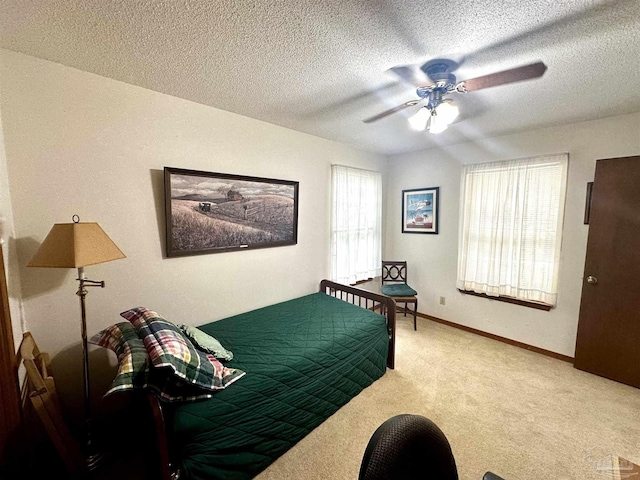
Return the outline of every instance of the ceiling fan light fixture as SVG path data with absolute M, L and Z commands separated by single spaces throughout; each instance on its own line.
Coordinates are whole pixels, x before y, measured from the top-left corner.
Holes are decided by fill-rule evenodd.
M 446 130 L 449 124 L 443 119 L 437 113 L 432 115 L 429 119 L 427 127 L 429 133 L 434 134 L 438 134 Z
M 442 101 L 436 106 L 431 109 L 431 115 L 427 122 L 427 129 L 432 134 L 437 134 L 446 130 L 448 126 L 457 118 L 459 111 L 457 106 L 447 99 Z
M 441 104 L 437 108 L 437 116 L 442 120 L 448 125 L 452 123 L 457 117 L 459 113 L 458 107 L 449 100 L 443 100 Z
M 424 131 L 427 127 L 427 125 L 431 117 L 431 111 L 425 106 L 418 110 L 415 114 L 408 119 L 410 125 L 412 129 L 419 131 Z

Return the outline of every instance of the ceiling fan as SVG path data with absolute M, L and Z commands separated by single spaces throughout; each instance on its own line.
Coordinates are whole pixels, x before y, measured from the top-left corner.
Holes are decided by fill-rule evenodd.
M 370 123 L 410 107 L 423 103 L 423 107 L 409 119 L 412 128 L 419 130 L 427 129 L 431 133 L 439 133 L 443 131 L 454 121 L 458 114 L 458 108 L 446 95 L 458 93 L 462 94 L 500 85 L 522 81 L 541 77 L 547 69 L 544 63 L 538 62 L 478 77 L 468 80 L 457 82 L 456 77 L 452 72 L 459 66 L 457 62 L 447 59 L 435 59 L 423 64 L 418 71 L 409 66 L 399 66 L 393 67 L 389 70 L 398 76 L 404 81 L 413 85 L 417 88 L 416 93 L 419 98 L 409 101 L 364 120 L 364 123 Z

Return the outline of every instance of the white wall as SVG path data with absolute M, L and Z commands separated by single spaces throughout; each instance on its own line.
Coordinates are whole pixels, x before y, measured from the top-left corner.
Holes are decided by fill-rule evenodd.
M 387 222 L 385 256 L 391 260 L 408 260 L 410 283 L 418 292 L 420 312 L 551 351 L 570 356 L 574 355 L 588 227 L 583 224 L 586 183 L 593 180 L 596 159 L 640 155 L 640 113 L 544 129 L 415 153 L 395 156 L 389 159 L 387 185 Z M 461 168 L 462 164 L 511 159 L 560 152 L 569 152 L 570 156 L 557 307 L 548 312 L 458 293 L 456 288 L 459 201 Z M 439 235 L 401 234 L 401 190 L 423 187 L 440 187 Z M 446 297 L 446 306 L 439 305 L 440 296 Z
M 128 258 L 86 268 L 88 278 L 106 281 L 106 289 L 91 288 L 87 297 L 89 335 L 122 319 L 118 313 L 136 306 L 146 306 L 173 321 L 196 325 L 312 292 L 329 273 L 330 165 L 336 163 L 383 171 L 386 158 L 340 144 L 27 56 L 3 50 L 1 67 L 2 108 L 8 172 L 19 257 L 26 325 L 43 349 L 55 354 L 71 347 L 76 354 L 80 339 L 80 318 L 75 271 L 24 267 L 54 224 L 70 222 L 75 213 L 84 221 L 97 221 Z M 164 259 L 164 199 L 162 170 L 164 166 L 300 181 L 298 244 L 294 246 Z

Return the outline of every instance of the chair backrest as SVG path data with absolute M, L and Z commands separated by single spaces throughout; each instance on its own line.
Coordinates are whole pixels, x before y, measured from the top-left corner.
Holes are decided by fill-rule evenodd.
M 407 261 L 382 261 L 382 274 L 381 278 L 382 284 L 389 283 L 407 283 Z
M 19 356 L 26 370 L 27 388 L 28 396 L 46 432 L 64 463 L 67 470 L 75 479 L 85 476 L 88 471 L 80 445 L 69 429 L 62 415 L 56 392 L 54 380 L 50 373 L 50 362 L 49 355 L 40 351 L 30 332 L 25 332 L 19 351 Z
M 370 439 L 362 459 L 358 480 L 383 480 L 387 479 L 404 480 L 424 479 L 443 480 L 458 480 L 457 468 L 450 445 L 445 435 L 436 424 L 422 415 L 403 414 L 392 417 L 379 426 Z

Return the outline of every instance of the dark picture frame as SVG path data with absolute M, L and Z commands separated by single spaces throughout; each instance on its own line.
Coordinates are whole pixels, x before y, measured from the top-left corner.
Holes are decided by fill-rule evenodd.
M 164 177 L 166 230 L 166 257 L 174 257 L 293 245 L 297 244 L 299 182 L 293 181 L 165 167 Z
M 428 187 L 430 188 L 411 189 L 402 191 L 402 233 L 438 234 L 439 210 L 439 187 Z

